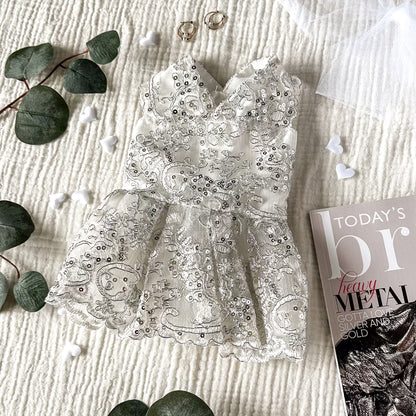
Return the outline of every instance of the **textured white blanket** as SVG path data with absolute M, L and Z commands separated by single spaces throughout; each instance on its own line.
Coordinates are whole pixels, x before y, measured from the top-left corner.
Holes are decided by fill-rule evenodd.
M 160 339 L 137 341 L 120 340 L 113 330 L 89 331 L 61 317 L 49 306 L 34 314 L 21 311 L 10 295 L 0 315 L 0 414 L 6 416 L 37 415 L 106 415 L 114 405 L 131 397 L 151 403 L 173 389 L 189 390 L 202 397 L 218 416 L 296 416 L 300 415 L 337 416 L 344 412 L 308 219 L 308 211 L 315 208 L 412 194 L 416 189 L 415 146 L 416 125 L 400 120 L 410 120 L 409 114 L 398 114 L 394 122 L 381 122 L 314 94 L 325 52 L 305 37 L 278 4 L 272 0 L 244 1 L 191 1 L 29 0 L 7 0 L 0 3 L 0 61 L 2 66 L 10 53 L 21 47 L 49 42 L 56 46 L 56 61 L 84 49 L 86 41 L 105 30 L 116 29 L 120 34 L 121 46 L 118 58 L 103 68 L 109 80 L 109 90 L 105 95 L 73 96 L 63 89 L 63 78 L 57 74 L 47 83 L 63 94 L 72 113 L 67 133 L 54 142 L 40 147 L 20 143 L 13 133 L 15 113 L 11 111 L 0 116 L 0 198 L 21 203 L 32 215 L 37 228 L 34 234 L 24 245 L 6 252 L 23 270 L 39 270 L 52 285 L 69 243 L 95 205 L 112 190 L 121 187 L 124 161 L 134 125 L 141 113 L 137 92 L 138 85 L 185 53 L 192 53 L 222 85 L 242 65 L 256 58 L 277 52 L 288 70 L 303 80 L 303 94 L 298 123 L 298 150 L 289 204 L 289 222 L 303 259 L 310 286 L 309 343 L 304 361 L 299 364 L 278 360 L 265 364 L 245 364 L 232 359 L 222 359 L 215 348 L 203 349 L 179 345 Z M 92 191 L 93 206 L 68 201 L 59 212 L 48 208 L 48 195 L 58 192 L 71 192 L 84 187 Z M 0 108 L 24 91 L 24 84 L 0 76 Z M 218 8 L 230 17 L 222 31 L 208 31 L 202 24 L 205 13 Z M 195 20 L 201 24 L 194 42 L 182 43 L 176 35 L 177 24 L 184 20 Z M 64 364 L 59 356 L 67 338 L 81 345 L 82 355 Z M 323 148 L 334 133 L 343 137 L 346 151 L 341 155 L 334 155 Z M 100 120 L 82 126 L 77 118 L 85 105 L 95 105 Z M 161 33 L 160 47 L 144 49 L 138 43 L 149 29 Z M 338 161 L 357 169 L 357 177 L 337 182 L 335 166 Z M 116 152 L 111 156 L 102 151 L 98 140 L 114 134 L 119 138 Z M 13 270 L 2 262 L 1 271 L 11 277 Z M 320 36 L 326 37 L 323 25 Z

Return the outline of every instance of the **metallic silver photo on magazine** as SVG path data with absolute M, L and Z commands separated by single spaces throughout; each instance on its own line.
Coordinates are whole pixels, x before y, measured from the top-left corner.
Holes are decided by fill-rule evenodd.
M 416 195 L 380 201 L 310 211 L 310 216 L 316 252 L 327 311 L 348 416 L 408 416 L 416 414 L 416 202 Z

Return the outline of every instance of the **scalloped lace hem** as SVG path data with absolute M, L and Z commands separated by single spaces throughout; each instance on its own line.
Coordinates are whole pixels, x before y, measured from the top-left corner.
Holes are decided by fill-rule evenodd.
M 265 362 L 276 359 L 286 359 L 290 361 L 299 362 L 303 360 L 305 349 L 305 343 L 303 342 L 294 349 L 283 347 L 286 343 L 284 339 L 281 340 L 282 346 L 278 348 L 265 344 L 261 347 L 257 347 L 246 341 L 239 343 L 227 338 L 220 342 L 213 338 L 206 338 L 197 343 L 192 339 L 175 335 L 175 332 L 168 333 L 164 333 L 158 328 L 154 328 L 150 334 L 143 331 L 137 336 L 131 336 L 130 324 L 118 327 L 108 324 L 108 322 L 97 318 L 78 309 L 74 309 L 69 302 L 64 299 L 48 295 L 44 302 L 56 308 L 64 308 L 66 312 L 66 316 L 73 322 L 91 330 L 98 330 L 105 327 L 116 331 L 118 337 L 122 339 L 141 340 L 145 338 L 153 338 L 157 336 L 172 342 L 176 342 L 183 345 L 190 345 L 204 348 L 209 347 L 217 347 L 221 357 L 226 358 L 232 357 L 242 362 Z M 303 339 L 298 334 L 298 340 Z

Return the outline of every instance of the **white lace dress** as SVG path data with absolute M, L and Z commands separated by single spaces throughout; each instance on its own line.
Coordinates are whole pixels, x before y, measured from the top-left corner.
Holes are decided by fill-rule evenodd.
M 197 61 L 187 56 L 155 75 L 141 89 L 142 118 L 138 122 L 127 156 L 124 185 L 108 195 L 92 213 L 72 243 L 59 275 L 46 300 L 49 304 L 66 309 L 71 319 L 90 328 L 106 326 L 117 330 L 120 336 L 139 339 L 156 335 L 202 346 L 217 345 L 222 356 L 232 355 L 241 360 L 265 361 L 275 358 L 302 359 L 305 347 L 305 329 L 307 309 L 307 281 L 301 270 L 300 258 L 287 223 L 286 205 L 296 144 L 296 133 L 291 122 L 296 115 L 301 81 L 286 72 L 276 57 L 258 59 L 242 68 L 222 88 Z

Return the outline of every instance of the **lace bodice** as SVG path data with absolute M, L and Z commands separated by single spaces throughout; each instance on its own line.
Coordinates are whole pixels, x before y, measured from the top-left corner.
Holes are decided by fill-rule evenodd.
M 288 195 L 290 174 L 296 148 L 296 132 L 291 126 L 296 113 L 300 89 L 299 79 L 286 73 L 276 57 L 259 59 L 251 63 L 232 77 L 223 89 L 219 85 L 198 62 L 188 56 L 156 75 L 141 90 L 141 100 L 144 114 L 137 127 L 138 133 L 131 143 L 127 159 L 125 186 L 130 189 L 145 189 L 169 202 L 232 212 L 242 212 L 249 215 L 258 213 L 285 216 L 286 200 Z
M 276 57 L 258 59 L 238 71 L 222 88 L 197 61 L 187 56 L 155 75 L 141 88 L 140 95 L 143 113 L 138 122 L 127 155 L 123 186 L 109 194 L 92 213 L 72 243 L 57 279 L 46 300 L 49 304 L 65 307 L 71 319 L 92 329 L 104 325 L 117 330 L 120 336 L 138 339 L 155 335 L 201 346 L 217 345 L 223 356 L 233 355 L 241 360 L 265 361 L 274 358 L 302 359 L 304 353 L 307 304 L 307 281 L 301 269 L 300 258 L 286 220 L 286 205 L 296 145 L 296 132 L 291 124 L 296 115 L 301 81 L 286 72 Z

